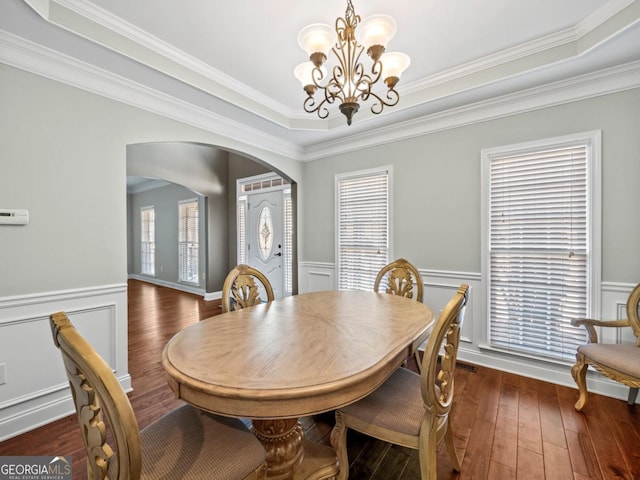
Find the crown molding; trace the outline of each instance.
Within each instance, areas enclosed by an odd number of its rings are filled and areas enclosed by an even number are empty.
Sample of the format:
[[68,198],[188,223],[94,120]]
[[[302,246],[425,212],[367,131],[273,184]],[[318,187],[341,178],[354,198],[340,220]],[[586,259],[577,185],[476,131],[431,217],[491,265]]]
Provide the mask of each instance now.
[[[336,120],[313,118],[296,110],[295,111],[163,41],[86,0],[23,0],[46,21],[63,28],[184,82],[285,129],[326,132],[344,126],[341,116]],[[512,76],[560,61],[577,57],[594,48],[602,42],[640,20],[640,2],[636,0],[608,0],[603,6],[581,22],[564,30],[444,71],[403,86],[404,109],[425,104],[433,100],[433,92],[437,91],[439,97],[455,94],[500,80],[507,71]],[[366,112],[361,112],[360,120],[371,116]]]
[[164,41],[85,0],[23,0],[46,21],[84,37],[91,41],[151,67],[169,76],[185,82],[221,99],[288,129],[293,111],[280,103],[182,51]]
[[433,114],[426,114],[417,119],[396,123],[390,126],[373,129],[367,132],[304,147],[300,146],[167,95],[6,32],[0,30],[0,62],[169,118],[188,124],[219,135],[225,139],[218,147],[237,149],[235,142],[239,142],[246,152],[260,150],[296,160],[311,161],[326,157],[498,118],[640,87],[640,62],[635,62],[539,87],[533,88]]
[[[264,150],[292,159],[299,159],[302,153],[301,147],[259,130],[145,86],[133,81],[83,62],[7,32],[0,30],[0,62],[125,104],[194,126],[251,147],[248,151],[257,149]],[[224,146],[238,148],[229,144]]]
[[[500,51],[477,60],[471,61],[403,86],[404,96],[413,95],[422,96],[437,86],[445,84],[460,84],[460,80],[482,74],[485,79],[498,79],[497,73],[491,73],[508,64],[513,75],[544,66],[552,62],[569,59],[582,55],[600,44],[604,34],[596,34],[601,30],[610,34],[619,32],[640,21],[640,11],[631,12],[627,15],[619,15],[629,7],[636,7],[635,10],[640,10],[637,0],[611,0],[584,20],[576,25],[555,33]],[[625,17],[619,21],[618,16]]]
[[451,109],[360,134],[353,135],[348,138],[326,142],[305,148],[303,161],[310,161],[369,147],[385,144],[455,128],[586,99],[640,87],[640,61],[545,85]]

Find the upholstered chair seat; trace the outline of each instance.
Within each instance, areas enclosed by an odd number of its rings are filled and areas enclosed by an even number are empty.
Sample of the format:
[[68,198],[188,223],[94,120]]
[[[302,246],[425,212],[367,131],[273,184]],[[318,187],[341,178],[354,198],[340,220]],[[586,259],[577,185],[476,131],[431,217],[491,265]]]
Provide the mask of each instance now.
[[[586,376],[588,367],[591,366],[604,376],[630,387],[628,401],[629,406],[635,404],[638,391],[640,387],[640,283],[629,294],[626,304],[627,319],[615,320],[575,319],[571,321],[574,326],[584,326],[587,332],[588,343],[578,346],[576,356],[576,362],[570,370],[579,390],[579,398],[575,405],[576,410],[581,410],[587,405],[588,399]],[[630,328],[636,338],[635,344],[613,343],[604,343],[599,341],[597,329],[607,328]]]
[[253,473],[265,460],[265,451],[254,435],[237,419],[216,416],[185,405],[164,416],[140,432],[142,459],[142,479],[155,480],[163,478],[198,479],[242,479]]
[[593,362],[630,376],[636,377],[640,379],[640,348],[634,345],[629,345],[589,344],[578,346],[578,352],[583,355],[590,358]]
[[418,450],[421,479],[435,480],[437,475],[436,462],[436,449],[442,442],[446,446],[453,468],[459,472],[461,466],[454,444],[449,415],[453,400],[454,388],[454,375],[461,327],[468,296],[468,285],[461,286],[440,315],[427,341],[420,374],[404,368],[398,369],[372,393],[352,404],[339,408],[335,413],[336,424],[331,434],[331,442],[336,451],[340,467],[339,480],[347,479],[349,475],[349,462],[347,448],[347,430],[350,428],[383,441]]
[[89,480],[160,480],[196,480],[260,480],[266,478],[266,453],[262,445],[241,420],[216,416],[185,405],[170,412],[140,431],[129,400],[110,367],[86,340],[78,332],[63,311],[49,316],[54,343],[60,350],[71,390],[87,457],[87,472]]

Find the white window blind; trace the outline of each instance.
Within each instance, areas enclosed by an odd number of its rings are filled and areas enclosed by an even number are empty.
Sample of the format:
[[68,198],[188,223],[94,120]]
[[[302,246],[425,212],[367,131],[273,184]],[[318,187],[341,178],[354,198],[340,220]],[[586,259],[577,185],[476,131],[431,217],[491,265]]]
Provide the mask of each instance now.
[[589,274],[591,258],[589,240],[589,218],[590,192],[588,179],[591,154],[591,144],[582,140],[576,143],[553,146],[538,147],[534,150],[504,152],[488,155],[489,209],[488,215],[489,271],[489,341],[491,346],[538,357],[566,361],[574,361],[577,345],[585,341],[585,331],[570,325],[571,318],[588,316],[590,301]]
[[179,202],[179,281],[197,284],[199,281],[199,239],[198,200],[189,200]]
[[147,275],[155,275],[155,210],[153,206],[141,208],[141,273]]
[[284,246],[283,250],[284,254],[284,285],[285,295],[291,295],[292,293],[293,246],[293,206],[290,190],[284,190],[284,223],[283,240]]
[[389,210],[389,170],[359,173],[337,177],[337,250],[338,272],[338,290],[350,289],[372,290],[376,275],[381,268],[388,263],[389,249]]
[[237,264],[247,264],[246,253],[246,223],[247,201],[246,195],[238,198],[237,209],[237,229],[238,233],[237,248]]

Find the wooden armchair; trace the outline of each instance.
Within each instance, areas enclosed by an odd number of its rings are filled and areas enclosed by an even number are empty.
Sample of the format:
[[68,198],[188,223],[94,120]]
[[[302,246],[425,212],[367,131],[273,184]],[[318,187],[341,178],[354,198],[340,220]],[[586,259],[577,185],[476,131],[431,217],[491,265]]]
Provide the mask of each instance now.
[[[340,466],[339,480],[347,479],[349,474],[349,463],[346,444],[348,427],[383,441],[419,450],[421,479],[435,480],[437,475],[436,464],[436,447],[444,441],[455,471],[460,471],[460,462],[454,447],[453,438],[448,416],[452,405],[454,390],[454,377],[461,327],[468,295],[468,285],[463,284],[441,313],[428,339],[420,375],[403,368],[398,369],[373,393],[357,402],[338,409],[335,414],[337,423],[331,434],[331,442],[337,454]],[[444,352],[439,362],[440,351]]]
[[256,284],[256,280],[260,281],[266,292],[267,297],[266,302],[274,301],[274,293],[271,284],[263,273],[256,269],[245,264],[239,264],[230,271],[225,280],[223,287],[221,304],[223,313],[244,308],[262,303],[259,293],[258,285]]
[[[634,405],[640,384],[640,323],[639,316],[640,294],[640,284],[638,284],[629,295],[626,306],[627,319],[606,321],[587,319],[572,319],[573,326],[584,325],[588,333],[588,343],[578,347],[576,357],[576,363],[571,370],[572,375],[579,389],[579,398],[575,405],[575,409],[579,411],[585,407],[588,400],[586,380],[587,365],[591,365],[600,373],[614,380],[630,387],[628,403]],[[635,345],[625,344],[609,344],[599,343],[595,327],[631,327],[636,339]]]
[[54,343],[60,349],[71,388],[86,451],[88,476],[90,480],[187,479],[266,479],[266,454],[261,444],[240,420],[218,417],[185,405],[174,410],[140,431],[129,400],[109,366],[77,331],[63,312],[52,314],[50,318]]

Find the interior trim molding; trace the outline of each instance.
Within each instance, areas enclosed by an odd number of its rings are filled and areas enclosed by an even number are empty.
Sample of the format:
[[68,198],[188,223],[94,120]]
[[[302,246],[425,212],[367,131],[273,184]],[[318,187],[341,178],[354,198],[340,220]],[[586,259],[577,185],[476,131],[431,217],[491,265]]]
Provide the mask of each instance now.
[[[131,391],[132,384],[128,368],[127,327],[127,284],[114,284],[100,286],[0,297],[0,349],[4,352],[7,371],[0,408],[0,441],[14,436],[68,415],[74,411],[68,384],[64,377],[60,354],[52,343],[49,316],[52,312],[66,311],[78,329],[86,335],[113,370],[125,391]],[[38,352],[40,362],[32,363],[33,349]]]
[[[145,86],[126,78],[93,66],[18,36],[0,30],[0,62],[91,93],[168,118],[217,134],[251,148],[246,153],[251,153],[254,149],[265,150],[289,158],[296,159],[301,156],[302,149],[273,135],[229,119],[223,116]],[[237,144],[221,142],[219,146],[237,150]]]
[[640,86],[640,61],[600,71],[497,97],[423,116],[417,119],[400,122],[388,127],[356,134],[344,139],[337,139],[307,147],[304,152],[303,161],[312,161],[335,155],[351,152],[394,142],[506,117],[637,88]]
[[[299,118],[287,107],[256,90],[231,78],[227,75],[157,37],[94,5],[82,0],[26,0],[27,4],[47,22],[83,36],[91,41],[206,92],[215,97],[285,128],[309,128],[309,122],[301,124]],[[633,12],[633,0],[612,0],[585,19],[559,32],[544,36],[448,70],[440,74],[408,84],[402,90],[419,100],[417,104],[424,103],[434,85],[448,84],[447,90],[459,89],[462,84],[466,85],[463,90],[476,88],[488,81],[496,81],[501,75],[497,72],[508,64],[511,71],[515,74],[546,66],[557,60],[575,58],[594,48],[609,36],[618,33],[637,17]],[[317,120],[313,125],[325,129],[334,127],[337,123]],[[631,13],[621,19],[616,16],[628,7]]]
[[126,293],[127,287],[127,283],[119,284],[71,289],[54,292],[39,292],[21,295],[0,297],[0,309],[4,309],[28,306],[42,304],[48,304],[55,301],[65,301],[74,300],[99,296]]
[[464,126],[636,88],[640,85],[640,61],[638,61],[534,88],[426,115],[418,119],[398,123],[341,139],[336,139],[305,147],[298,146],[257,129],[233,121],[197,106],[149,88],[122,77],[79,61],[7,32],[0,31],[0,62],[129,105],[220,135],[227,140],[219,142],[221,147],[235,149],[238,145],[249,148],[246,153],[265,151],[295,160],[309,161]]

